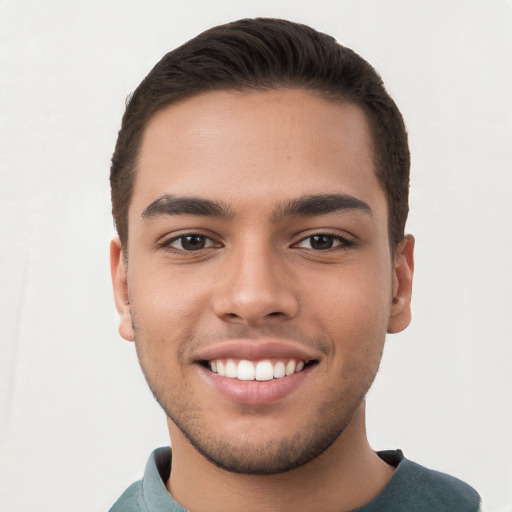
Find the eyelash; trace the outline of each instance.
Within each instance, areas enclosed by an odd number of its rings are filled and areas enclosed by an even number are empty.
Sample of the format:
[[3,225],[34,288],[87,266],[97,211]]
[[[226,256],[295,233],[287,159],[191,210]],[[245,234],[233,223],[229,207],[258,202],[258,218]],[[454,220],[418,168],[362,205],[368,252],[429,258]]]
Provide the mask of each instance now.
[[303,249],[311,250],[315,252],[323,252],[339,250],[348,249],[353,247],[356,245],[355,242],[341,235],[327,232],[316,232],[302,238],[292,246],[296,247],[303,242],[310,240],[310,241],[316,237],[318,238],[323,237],[330,239],[333,243],[338,242],[338,244],[324,249],[305,248]]
[[[215,241],[212,237],[205,235],[201,233],[189,232],[191,233],[184,233],[173,237],[158,244],[159,247],[167,251],[177,253],[185,254],[198,253],[205,250],[212,248],[221,247],[221,244]],[[173,243],[181,240],[181,245],[183,248],[183,243],[186,238],[195,238],[202,238],[206,244],[210,245],[206,247],[202,247],[196,250],[190,250],[177,248],[172,246]]]
[[[221,242],[216,242],[214,238],[200,233],[189,232],[181,234],[173,237],[158,244],[161,249],[175,253],[186,254],[199,253],[205,250],[222,247]],[[299,245],[308,240],[312,241],[315,237],[319,238],[323,237],[327,238],[330,243],[336,244],[331,247],[327,247],[322,249],[311,247],[302,247],[302,249],[310,250],[316,252],[327,252],[352,248],[356,245],[354,241],[340,235],[327,232],[317,232],[309,234],[291,245],[292,248],[301,248]],[[195,250],[182,248],[185,238],[191,239],[195,237],[196,239],[203,239],[205,246]],[[173,247],[172,244],[181,240],[181,248]]]

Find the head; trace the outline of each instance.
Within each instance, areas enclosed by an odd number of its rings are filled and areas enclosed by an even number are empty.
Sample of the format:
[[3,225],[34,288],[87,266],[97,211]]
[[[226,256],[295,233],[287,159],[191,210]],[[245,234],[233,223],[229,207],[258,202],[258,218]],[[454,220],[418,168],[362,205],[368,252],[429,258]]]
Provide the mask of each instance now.
[[377,373],[386,333],[401,331],[409,323],[413,240],[403,235],[407,207],[408,151],[402,118],[374,70],[356,54],[310,28],[279,20],[245,20],[209,30],[165,57],[139,86],[128,104],[113,160],[112,179],[114,214],[120,238],[111,245],[113,283],[123,338],[134,341],[141,366],[154,395],[168,415],[174,453],[201,453],[202,458],[234,473],[273,474],[300,467],[343,442],[342,432],[353,428],[343,449],[350,450],[364,429],[364,397]]
[[127,246],[129,237],[128,214],[137,172],[137,161],[142,137],[149,120],[164,107],[208,91],[223,90],[241,91],[292,88],[304,90],[336,102],[356,104],[365,113],[370,129],[377,177],[385,194],[388,206],[388,225],[390,246],[392,251],[403,238],[408,211],[408,198],[410,161],[406,130],[400,111],[385,89],[381,77],[370,64],[350,49],[341,45],[331,36],[318,32],[307,26],[278,19],[245,19],[209,29],[163,57],[140,84],[127,103],[111,166],[111,182],[113,214],[117,230],[123,247]]

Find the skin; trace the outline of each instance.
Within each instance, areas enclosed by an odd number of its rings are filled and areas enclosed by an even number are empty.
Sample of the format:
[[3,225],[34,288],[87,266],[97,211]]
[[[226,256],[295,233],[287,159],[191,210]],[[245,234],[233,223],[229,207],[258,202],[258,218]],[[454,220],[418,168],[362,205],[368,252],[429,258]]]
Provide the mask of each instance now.
[[[244,93],[223,91],[205,93],[159,111],[146,127],[140,151],[134,193],[129,212],[129,241],[126,253],[116,238],[111,245],[112,275],[122,337],[135,343],[142,369],[155,396],[167,414],[173,449],[173,465],[167,488],[181,505],[194,511],[231,510],[348,510],[367,503],[383,489],[393,472],[371,449],[366,438],[364,398],[377,372],[387,332],[399,332],[409,324],[414,240],[408,235],[392,254],[388,240],[386,198],[376,177],[368,125],[362,110],[352,104],[329,102],[300,89]],[[274,340],[314,355],[314,362],[290,393],[266,404],[232,401],[213,386],[198,356],[228,340],[258,345]],[[149,207],[165,194],[218,202],[228,215],[171,214]],[[331,194],[352,198],[369,207],[348,207],[322,214],[300,213],[286,214],[286,206],[298,198]],[[199,235],[196,246],[184,245],[183,235]],[[316,244],[313,235],[323,235],[324,246]]]

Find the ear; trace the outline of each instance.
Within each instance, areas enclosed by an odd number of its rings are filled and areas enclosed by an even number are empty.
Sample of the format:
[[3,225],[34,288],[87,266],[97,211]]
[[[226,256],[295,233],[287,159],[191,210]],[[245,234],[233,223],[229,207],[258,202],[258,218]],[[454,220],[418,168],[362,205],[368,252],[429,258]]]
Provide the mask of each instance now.
[[127,271],[123,256],[122,246],[118,235],[111,242],[110,251],[111,272],[114,296],[116,307],[120,318],[119,331],[120,335],[127,341],[134,341],[134,336],[128,291],[127,278]]
[[393,292],[391,309],[388,327],[388,333],[397,333],[403,331],[409,324],[411,320],[411,308],[410,308],[414,267],[414,247],[415,241],[413,235],[407,235],[398,246],[396,250],[394,259],[392,293]]

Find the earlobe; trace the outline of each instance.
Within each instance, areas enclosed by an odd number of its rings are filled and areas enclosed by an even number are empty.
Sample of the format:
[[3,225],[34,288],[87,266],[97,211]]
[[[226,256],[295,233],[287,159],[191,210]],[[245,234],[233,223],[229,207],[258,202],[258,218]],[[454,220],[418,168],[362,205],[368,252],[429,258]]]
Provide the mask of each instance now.
[[403,331],[409,324],[411,320],[411,305],[412,286],[414,267],[414,247],[415,241],[413,235],[407,235],[404,239],[397,247],[394,259],[393,278],[393,294],[389,321],[388,326],[388,333],[397,333]]
[[127,271],[123,255],[122,246],[118,235],[111,241],[110,250],[111,273],[115,304],[120,318],[119,331],[120,335],[128,341],[134,341],[134,334],[132,324],[131,312],[128,292],[127,275]]

